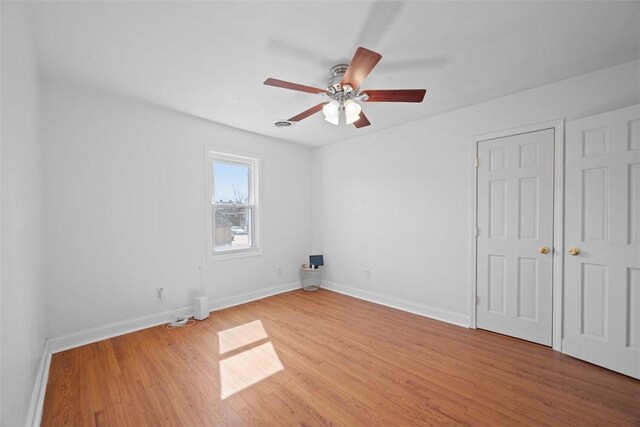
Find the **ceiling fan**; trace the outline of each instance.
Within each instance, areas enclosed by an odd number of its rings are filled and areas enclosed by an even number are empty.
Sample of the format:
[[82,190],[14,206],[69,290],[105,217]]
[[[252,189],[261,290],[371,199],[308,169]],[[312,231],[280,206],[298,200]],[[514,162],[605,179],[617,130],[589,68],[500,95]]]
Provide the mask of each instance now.
[[332,77],[325,89],[302,85],[272,78],[268,78],[264,81],[265,85],[305,92],[328,97],[331,101],[321,103],[287,120],[291,122],[298,122],[322,110],[325,116],[325,120],[335,125],[339,125],[341,113],[344,112],[346,125],[352,124],[357,128],[367,127],[371,124],[365,115],[359,102],[410,102],[419,103],[423,101],[426,89],[383,90],[362,90],[360,86],[382,57],[380,54],[359,46],[356,51],[350,64],[338,64],[331,69]]

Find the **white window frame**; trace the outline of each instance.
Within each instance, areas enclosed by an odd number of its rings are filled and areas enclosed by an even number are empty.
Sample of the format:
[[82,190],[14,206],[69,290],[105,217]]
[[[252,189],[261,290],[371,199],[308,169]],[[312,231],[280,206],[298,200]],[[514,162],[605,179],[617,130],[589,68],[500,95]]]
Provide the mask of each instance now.
[[[261,255],[260,234],[259,178],[259,158],[235,154],[217,152],[207,148],[206,153],[206,163],[207,193],[206,197],[207,215],[207,261],[213,261]],[[251,210],[250,236],[251,246],[247,248],[216,250],[215,239],[215,208],[220,206],[231,206],[247,208]],[[246,204],[239,205],[217,204],[214,199],[214,190],[215,186],[213,168],[214,162],[219,162],[249,167],[248,199]]]

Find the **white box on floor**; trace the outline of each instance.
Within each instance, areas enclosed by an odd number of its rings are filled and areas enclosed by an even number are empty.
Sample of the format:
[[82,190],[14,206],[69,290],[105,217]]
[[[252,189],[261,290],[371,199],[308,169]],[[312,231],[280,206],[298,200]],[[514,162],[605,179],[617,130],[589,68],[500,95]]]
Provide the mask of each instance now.
[[206,296],[201,296],[194,298],[194,318],[198,320],[203,320],[209,317],[209,311],[208,296],[204,295]]

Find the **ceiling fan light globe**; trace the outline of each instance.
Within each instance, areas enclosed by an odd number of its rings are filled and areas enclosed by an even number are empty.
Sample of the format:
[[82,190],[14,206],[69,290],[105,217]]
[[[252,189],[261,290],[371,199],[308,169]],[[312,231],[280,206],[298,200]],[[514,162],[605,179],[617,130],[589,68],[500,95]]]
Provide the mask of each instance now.
[[361,110],[362,112],[362,107],[357,103],[350,99],[344,102],[344,107],[346,119],[346,124],[351,124],[359,119]]
[[326,118],[333,118],[337,119],[339,115],[340,108],[340,104],[337,100],[333,100],[327,104],[323,107],[323,112]]
[[339,116],[337,115],[334,117],[325,117],[325,120],[330,123],[337,126],[339,125]]
[[348,115],[357,115],[361,113],[362,108],[359,104],[354,101],[350,99],[349,99],[344,102],[345,113]]
[[352,124],[358,120],[360,119],[360,115],[350,115],[346,114],[346,124],[348,125]]

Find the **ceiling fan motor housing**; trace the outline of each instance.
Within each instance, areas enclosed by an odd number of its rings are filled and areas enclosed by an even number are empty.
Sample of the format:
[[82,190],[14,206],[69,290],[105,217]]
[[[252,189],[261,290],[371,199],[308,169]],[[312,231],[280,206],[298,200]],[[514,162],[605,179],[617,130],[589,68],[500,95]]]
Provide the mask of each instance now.
[[349,87],[343,88],[341,82],[348,68],[348,64],[339,64],[332,67],[331,72],[332,77],[329,81],[326,89],[327,93],[331,96],[335,96],[350,91],[350,90],[345,91],[345,89],[350,89]]

